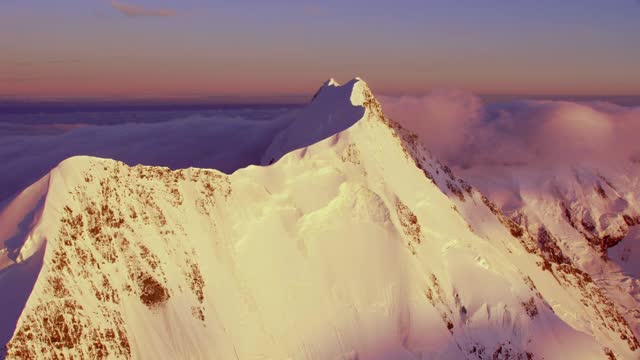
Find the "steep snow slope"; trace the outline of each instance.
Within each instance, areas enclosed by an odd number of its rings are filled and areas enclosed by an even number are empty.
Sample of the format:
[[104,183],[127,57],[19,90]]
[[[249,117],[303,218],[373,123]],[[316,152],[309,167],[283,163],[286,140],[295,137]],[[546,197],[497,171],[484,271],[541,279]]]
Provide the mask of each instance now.
[[[551,168],[543,169],[533,166],[520,166],[511,168],[491,167],[478,167],[465,170],[463,176],[476,185],[500,207],[507,215],[538,236],[538,246],[554,253],[553,257],[562,262],[569,262],[592,276],[594,280],[606,290],[609,297],[618,304],[637,336],[640,332],[640,183],[640,169],[636,164],[623,162],[619,164],[601,164],[578,165],[567,169]],[[546,232],[554,236],[545,236]]]
[[600,286],[573,264],[549,258],[549,251],[541,250],[528,230],[503,214],[494,204],[429,156],[413,135],[385,117],[364,81],[356,79],[343,86],[328,82],[298,119],[276,137],[262,159],[270,166],[249,166],[230,175],[203,169],[169,170],[161,167],[129,166],[112,160],[84,157],[69,158],[14,200],[0,216],[0,223],[11,225],[2,235],[6,240],[0,288],[13,293],[18,272],[31,276],[30,289],[17,289],[26,301],[3,302],[3,318],[23,305],[17,322],[3,324],[11,333],[6,358],[87,358],[354,359],[577,359],[638,358],[638,343],[617,305],[608,298]]

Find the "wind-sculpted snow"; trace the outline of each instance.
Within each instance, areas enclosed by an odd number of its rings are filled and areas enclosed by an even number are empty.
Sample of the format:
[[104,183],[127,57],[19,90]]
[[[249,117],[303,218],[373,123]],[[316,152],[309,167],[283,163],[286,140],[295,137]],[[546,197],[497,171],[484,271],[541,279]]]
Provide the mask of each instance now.
[[[298,358],[321,359],[635,359],[640,352],[636,338],[614,300],[565,253],[552,229],[533,232],[524,219],[514,219],[429,154],[415,134],[383,115],[381,107],[363,80],[355,80],[344,86],[326,83],[313,102],[270,146],[263,158],[270,166],[249,166],[228,175],[217,171],[193,168],[175,171],[160,167],[130,166],[113,160],[77,156],[63,162],[46,177],[17,197],[0,217],[6,223],[35,214],[26,227],[13,226],[5,235],[24,237],[10,243],[13,255],[2,259],[7,272],[42,254],[42,265],[7,345],[7,359],[63,358],[214,359]],[[318,122],[305,134],[304,118]],[[10,285],[0,276],[0,289]]]
[[266,150],[262,158],[262,164],[271,164],[290,151],[310,145],[342,131],[356,123],[364,115],[363,100],[360,96],[352,96],[352,94],[360,94],[362,90],[353,88],[361,87],[363,83],[356,78],[343,86],[338,86],[334,80],[330,79],[318,91],[314,96],[312,102],[306,107],[289,115],[294,119],[283,131],[276,135],[275,139]]

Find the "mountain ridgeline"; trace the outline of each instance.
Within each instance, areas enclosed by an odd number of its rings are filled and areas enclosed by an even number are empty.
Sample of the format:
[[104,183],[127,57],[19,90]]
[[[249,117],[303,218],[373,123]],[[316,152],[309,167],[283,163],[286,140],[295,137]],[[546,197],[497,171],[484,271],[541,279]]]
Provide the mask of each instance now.
[[[510,214],[429,154],[416,135],[387,117],[365,82],[357,78],[342,86],[330,80],[323,85],[309,105],[295,113],[295,118],[272,138],[259,163],[227,174],[211,169],[191,168],[173,171],[165,167],[129,166],[114,160],[89,157],[70,157],[6,204],[0,215],[0,290],[0,339],[6,346],[1,356],[11,359],[548,359],[639,359],[637,302],[623,292],[601,284],[581,264],[609,260],[598,255],[622,240],[591,240],[602,252],[568,253],[552,228],[534,226],[525,213]],[[640,223],[631,213],[625,236]]]

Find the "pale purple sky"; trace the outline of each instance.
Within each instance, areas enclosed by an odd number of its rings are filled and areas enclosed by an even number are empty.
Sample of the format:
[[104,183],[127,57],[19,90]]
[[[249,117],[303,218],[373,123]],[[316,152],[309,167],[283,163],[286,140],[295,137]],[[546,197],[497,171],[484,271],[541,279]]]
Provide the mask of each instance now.
[[640,95],[640,3],[635,0],[432,0],[381,1],[377,0],[274,1],[242,0],[228,1],[196,0],[55,0],[0,0],[0,96],[37,97],[94,96],[179,97],[307,94],[330,76],[343,81],[355,76],[364,77],[378,93],[424,93],[434,87],[458,87],[481,93],[521,94]]

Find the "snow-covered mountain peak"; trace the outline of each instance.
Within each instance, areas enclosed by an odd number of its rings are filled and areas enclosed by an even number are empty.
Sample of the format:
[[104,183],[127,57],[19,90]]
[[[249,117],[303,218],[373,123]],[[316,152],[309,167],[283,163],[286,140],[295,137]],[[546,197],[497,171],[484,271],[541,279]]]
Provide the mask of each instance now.
[[0,289],[18,289],[0,299],[1,341],[7,342],[8,359],[56,358],[137,359],[213,358],[220,359],[565,359],[636,359],[640,345],[617,303],[590,276],[559,255],[556,237],[548,230],[533,232],[500,211],[491,201],[432,157],[412,133],[386,117],[365,82],[357,78],[344,85],[325,84],[309,105],[297,111],[265,152],[262,166],[248,166],[228,175],[215,170],[192,168],[174,171],[164,167],[130,166],[114,160],[85,157],[68,159],[13,200],[0,217],[0,236],[13,247],[1,248],[0,256],[12,250],[4,268],[0,270]]
[[351,100],[351,105],[360,106],[363,104],[363,94],[366,93],[373,96],[368,86],[365,81],[358,77],[355,77],[344,84],[340,84],[333,78],[331,78],[324,83],[317,91],[313,97],[311,102],[329,102],[333,103],[337,100],[340,102],[345,99]]
[[333,78],[329,78],[323,85],[323,87],[326,86],[340,86],[340,84]]
[[342,85],[340,85],[332,79],[326,82],[314,95],[309,105],[289,115],[292,119],[287,127],[275,137],[263,156],[261,164],[271,164],[290,151],[308,146],[347,129],[365,117],[365,113],[371,110],[370,105],[375,104],[379,106],[367,84],[359,78],[355,78]]

